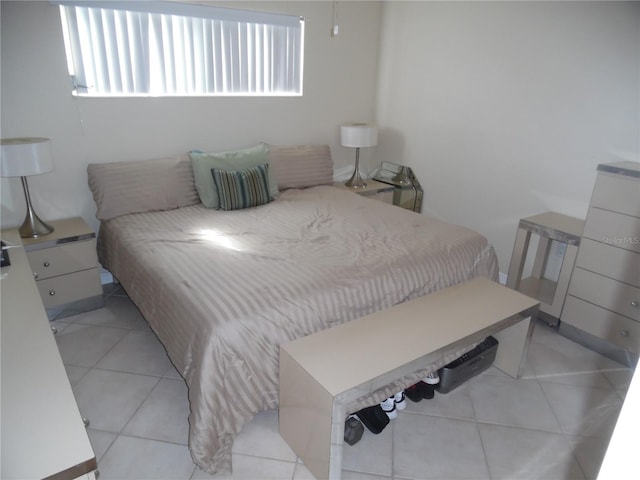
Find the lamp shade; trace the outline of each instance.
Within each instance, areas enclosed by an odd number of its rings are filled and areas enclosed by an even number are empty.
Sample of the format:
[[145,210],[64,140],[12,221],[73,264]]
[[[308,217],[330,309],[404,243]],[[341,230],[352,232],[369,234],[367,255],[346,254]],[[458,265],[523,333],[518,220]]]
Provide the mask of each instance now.
[[34,175],[49,172],[53,170],[53,159],[51,149],[51,142],[49,138],[31,137],[25,137],[21,138],[9,138],[0,140],[0,176],[5,177],[18,177]]
[[377,145],[377,128],[378,127],[362,123],[353,123],[355,124],[341,125],[341,145],[348,147],[369,147]]

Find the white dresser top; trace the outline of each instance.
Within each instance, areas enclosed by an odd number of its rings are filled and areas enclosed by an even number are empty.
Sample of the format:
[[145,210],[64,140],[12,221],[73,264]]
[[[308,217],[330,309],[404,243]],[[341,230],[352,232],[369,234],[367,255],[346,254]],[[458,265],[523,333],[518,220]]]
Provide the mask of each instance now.
[[[58,478],[74,478],[96,469],[96,460],[43,306],[23,246],[9,249],[11,266],[1,268],[0,293],[1,298],[0,317],[0,340],[1,384],[0,403],[2,423],[1,434],[1,456],[2,462],[0,474],[1,479],[40,479],[54,475]],[[2,239],[18,245],[22,242],[15,231],[10,231],[2,234]]]
[[598,165],[597,170],[600,171],[640,178],[640,162],[628,161],[622,161],[618,162]]

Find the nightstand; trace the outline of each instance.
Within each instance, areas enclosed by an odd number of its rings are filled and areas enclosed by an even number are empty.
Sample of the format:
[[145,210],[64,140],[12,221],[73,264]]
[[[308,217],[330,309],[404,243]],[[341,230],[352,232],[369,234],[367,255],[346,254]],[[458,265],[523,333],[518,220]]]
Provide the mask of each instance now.
[[346,187],[343,182],[338,182],[334,183],[334,186],[345,189],[363,196],[381,201],[385,203],[393,204],[393,198],[394,186],[370,179],[366,179],[367,186],[362,188]]
[[423,197],[423,190],[419,182],[410,167],[389,162],[383,162],[373,177],[375,180],[393,187],[393,195],[392,204],[419,213],[421,212],[422,201]]
[[25,250],[43,303],[50,318],[74,314],[103,307],[103,295],[96,250],[96,235],[80,217],[56,221],[48,222],[54,229],[53,233],[36,238],[21,238]]

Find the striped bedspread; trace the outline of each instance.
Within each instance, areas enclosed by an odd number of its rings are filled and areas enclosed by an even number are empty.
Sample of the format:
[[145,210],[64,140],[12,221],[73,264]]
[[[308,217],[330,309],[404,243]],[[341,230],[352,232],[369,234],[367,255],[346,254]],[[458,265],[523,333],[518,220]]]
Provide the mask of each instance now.
[[257,412],[278,407],[278,356],[280,344],[480,275],[497,279],[498,266],[495,253],[485,238],[472,230],[445,223],[327,185],[303,190],[287,190],[268,205],[237,211],[215,211],[198,205],[167,211],[124,215],[101,224],[98,246],[100,261],[122,284],[168,351],[168,355],[188,385],[190,408],[189,448],[196,464],[209,473],[230,471],[233,438]]

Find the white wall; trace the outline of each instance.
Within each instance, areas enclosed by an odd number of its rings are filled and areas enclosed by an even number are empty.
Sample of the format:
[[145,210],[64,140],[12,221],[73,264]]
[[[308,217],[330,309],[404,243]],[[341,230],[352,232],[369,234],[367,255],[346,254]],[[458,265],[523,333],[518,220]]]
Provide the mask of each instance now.
[[622,155],[638,160],[640,130],[640,2],[414,2],[394,1],[384,3],[376,122],[382,126],[376,156],[412,166],[425,190],[423,212],[476,229],[486,235],[497,249],[501,272],[507,271],[518,219],[549,210],[584,218],[595,178],[597,164],[615,161]]
[[[379,2],[340,2],[340,35],[332,39],[329,34],[332,23],[332,2],[225,2],[235,7],[303,15],[306,19],[304,96],[295,98],[73,98],[68,77],[58,9],[47,2],[19,2],[1,1],[1,137],[40,136],[52,138],[55,172],[28,178],[35,209],[45,221],[80,215],[96,229],[95,206],[87,185],[86,168],[87,163],[154,158],[182,153],[192,149],[219,150],[246,147],[261,141],[289,144],[310,143],[329,143],[337,169],[354,162],[354,151],[339,145],[339,125],[344,122],[373,121],[375,110],[377,56],[381,6]],[[19,225],[25,216],[25,202],[19,180],[3,178],[1,182],[1,223],[3,227]],[[367,152],[363,152],[363,160],[367,160]]]

